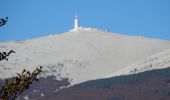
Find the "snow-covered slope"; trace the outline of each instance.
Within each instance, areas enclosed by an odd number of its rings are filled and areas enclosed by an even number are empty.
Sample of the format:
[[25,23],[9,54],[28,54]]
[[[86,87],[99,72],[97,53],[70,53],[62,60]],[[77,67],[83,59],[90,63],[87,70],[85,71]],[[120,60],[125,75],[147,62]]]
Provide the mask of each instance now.
[[52,35],[31,40],[11,42],[0,43],[0,51],[7,51],[13,49],[17,53],[11,55],[8,62],[4,61],[0,62],[0,77],[3,78],[9,77],[13,75],[17,72],[21,72],[25,68],[31,70],[40,65],[44,65],[44,76],[53,74],[57,76],[58,78],[67,77],[69,78],[72,84],[83,82],[89,80],[101,78],[111,75],[120,69],[124,68],[128,65],[135,63],[135,62],[159,53],[164,51],[170,49],[170,41],[166,41],[133,36],[128,36],[106,32],[95,30],[85,30],[87,31],[70,32],[64,33],[60,35]]

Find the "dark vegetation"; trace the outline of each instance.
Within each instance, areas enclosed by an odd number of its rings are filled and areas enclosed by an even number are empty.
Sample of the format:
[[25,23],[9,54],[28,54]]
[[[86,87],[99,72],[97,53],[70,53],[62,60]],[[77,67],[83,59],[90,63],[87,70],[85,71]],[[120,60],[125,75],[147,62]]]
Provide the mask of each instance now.
[[22,94],[17,97],[17,100],[24,100],[24,97],[27,96],[28,96],[29,100],[33,100],[31,99],[37,100],[42,97],[50,95],[57,92],[59,90],[60,90],[61,87],[65,87],[69,85],[70,84],[68,79],[66,78],[59,80],[57,80],[55,76],[48,76],[46,77],[40,77],[38,82],[33,82],[33,84],[31,84],[29,89],[25,90]]
[[[29,89],[27,89],[20,94],[16,99],[17,100],[25,100],[23,99],[27,96],[29,99],[30,100],[35,99],[33,100],[38,100],[40,98],[45,96],[50,95],[57,92],[58,89],[59,91],[61,87],[65,87],[69,85],[69,83],[68,79],[65,78],[61,80],[57,80],[55,76],[49,76],[45,77],[41,77],[40,76],[39,81],[34,81],[32,82],[34,83],[30,84]],[[0,87],[1,89],[4,84],[3,80],[0,80]]]
[[162,69],[149,71],[137,74],[131,75],[122,76],[104,79],[102,79],[91,81],[85,82],[62,90],[52,94],[48,96],[46,96],[38,100],[47,100],[45,99],[52,100],[58,100],[56,99],[63,100],[170,100],[170,68],[165,68],[167,69]]
[[[37,69],[32,72],[28,71],[24,69],[22,73],[21,74],[17,73],[17,75],[11,78],[3,80],[0,81],[0,87],[1,85],[0,92],[0,99],[5,100],[13,100],[18,97],[21,93],[30,87],[30,86],[33,82],[34,81],[38,81],[38,80],[37,76],[42,72],[42,68],[40,65],[40,68],[35,68]],[[11,53],[15,53],[15,51],[11,50],[7,53],[8,52],[3,52],[1,53],[0,51],[0,61],[5,60],[9,61],[8,60],[7,58]]]
[[113,84],[116,85],[125,85],[129,84],[134,85],[139,84],[137,83],[141,82],[141,80],[150,78],[154,78],[157,77],[162,76],[170,78],[169,75],[170,77],[170,68],[168,68],[166,69],[154,70],[141,73],[132,75],[128,75],[116,77],[114,77],[106,79],[101,79],[93,81],[89,81],[84,84],[75,85],[74,88],[80,88],[78,89],[83,88],[111,88]]
[[0,98],[3,100],[13,100],[18,96],[24,91],[29,88],[33,81],[38,81],[37,76],[38,75],[42,72],[42,67],[38,68],[35,68],[37,69],[32,72],[28,71],[27,71],[24,69],[22,73],[22,74],[17,73],[17,76],[14,77],[10,79],[6,79],[3,86],[0,90]]

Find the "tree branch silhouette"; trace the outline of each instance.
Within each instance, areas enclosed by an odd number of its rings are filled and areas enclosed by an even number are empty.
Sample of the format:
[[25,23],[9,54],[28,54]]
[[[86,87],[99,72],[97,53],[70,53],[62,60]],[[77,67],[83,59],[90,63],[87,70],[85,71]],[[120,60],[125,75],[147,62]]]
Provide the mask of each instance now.
[[11,78],[13,79],[6,79],[4,83],[5,83],[1,90],[0,91],[0,98],[3,100],[13,100],[17,98],[21,93],[27,89],[29,89],[30,85],[34,82],[32,81],[36,81],[40,80],[36,77],[42,72],[42,66],[38,67],[40,68],[36,68],[33,72],[28,71],[24,69],[21,74],[17,73],[15,74],[18,74],[14,77]]
[[[21,74],[17,73],[15,74],[17,75],[9,79],[7,79],[4,81],[4,85],[0,90],[0,99],[5,100],[13,100],[17,98],[21,93],[30,87],[30,85],[34,82],[32,81],[36,81],[40,80],[36,77],[42,72],[42,66],[38,67],[40,68],[36,68],[33,72],[28,71],[25,69],[23,70]],[[0,61],[4,60],[8,61],[7,57],[12,53],[16,53],[15,51],[11,50],[7,53],[8,52],[0,52]]]
[[8,20],[8,17],[5,18],[7,19],[2,19],[4,18],[0,19],[0,26],[1,26],[5,25]]
[[4,60],[8,61],[8,58],[7,57],[12,53],[17,53],[13,50],[11,50],[7,53],[8,52],[0,52],[0,61]]

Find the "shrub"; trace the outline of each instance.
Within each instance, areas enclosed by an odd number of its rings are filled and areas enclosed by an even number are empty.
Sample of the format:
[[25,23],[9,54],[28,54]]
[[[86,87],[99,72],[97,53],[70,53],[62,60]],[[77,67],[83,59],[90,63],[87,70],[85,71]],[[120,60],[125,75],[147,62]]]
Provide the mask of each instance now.
[[4,83],[4,85],[0,90],[0,98],[3,100],[13,100],[18,96],[24,91],[29,88],[29,87],[32,83],[34,81],[38,81],[38,80],[37,76],[42,72],[42,68],[40,65],[40,68],[36,68],[33,72],[28,71],[24,69],[21,74],[17,73],[18,74],[14,77],[10,79],[6,79]]

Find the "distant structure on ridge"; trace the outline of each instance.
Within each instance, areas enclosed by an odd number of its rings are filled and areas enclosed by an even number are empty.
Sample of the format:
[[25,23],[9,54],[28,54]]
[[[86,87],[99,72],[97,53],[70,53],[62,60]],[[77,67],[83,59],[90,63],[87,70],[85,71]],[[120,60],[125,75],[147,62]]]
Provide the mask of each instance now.
[[100,30],[95,28],[93,28],[88,27],[90,28],[86,27],[79,26],[79,24],[78,15],[75,15],[74,24],[74,28],[69,31],[71,32],[75,32],[89,30]]
[[79,25],[78,20],[78,16],[76,14],[74,21],[74,30],[75,32],[78,31]]

